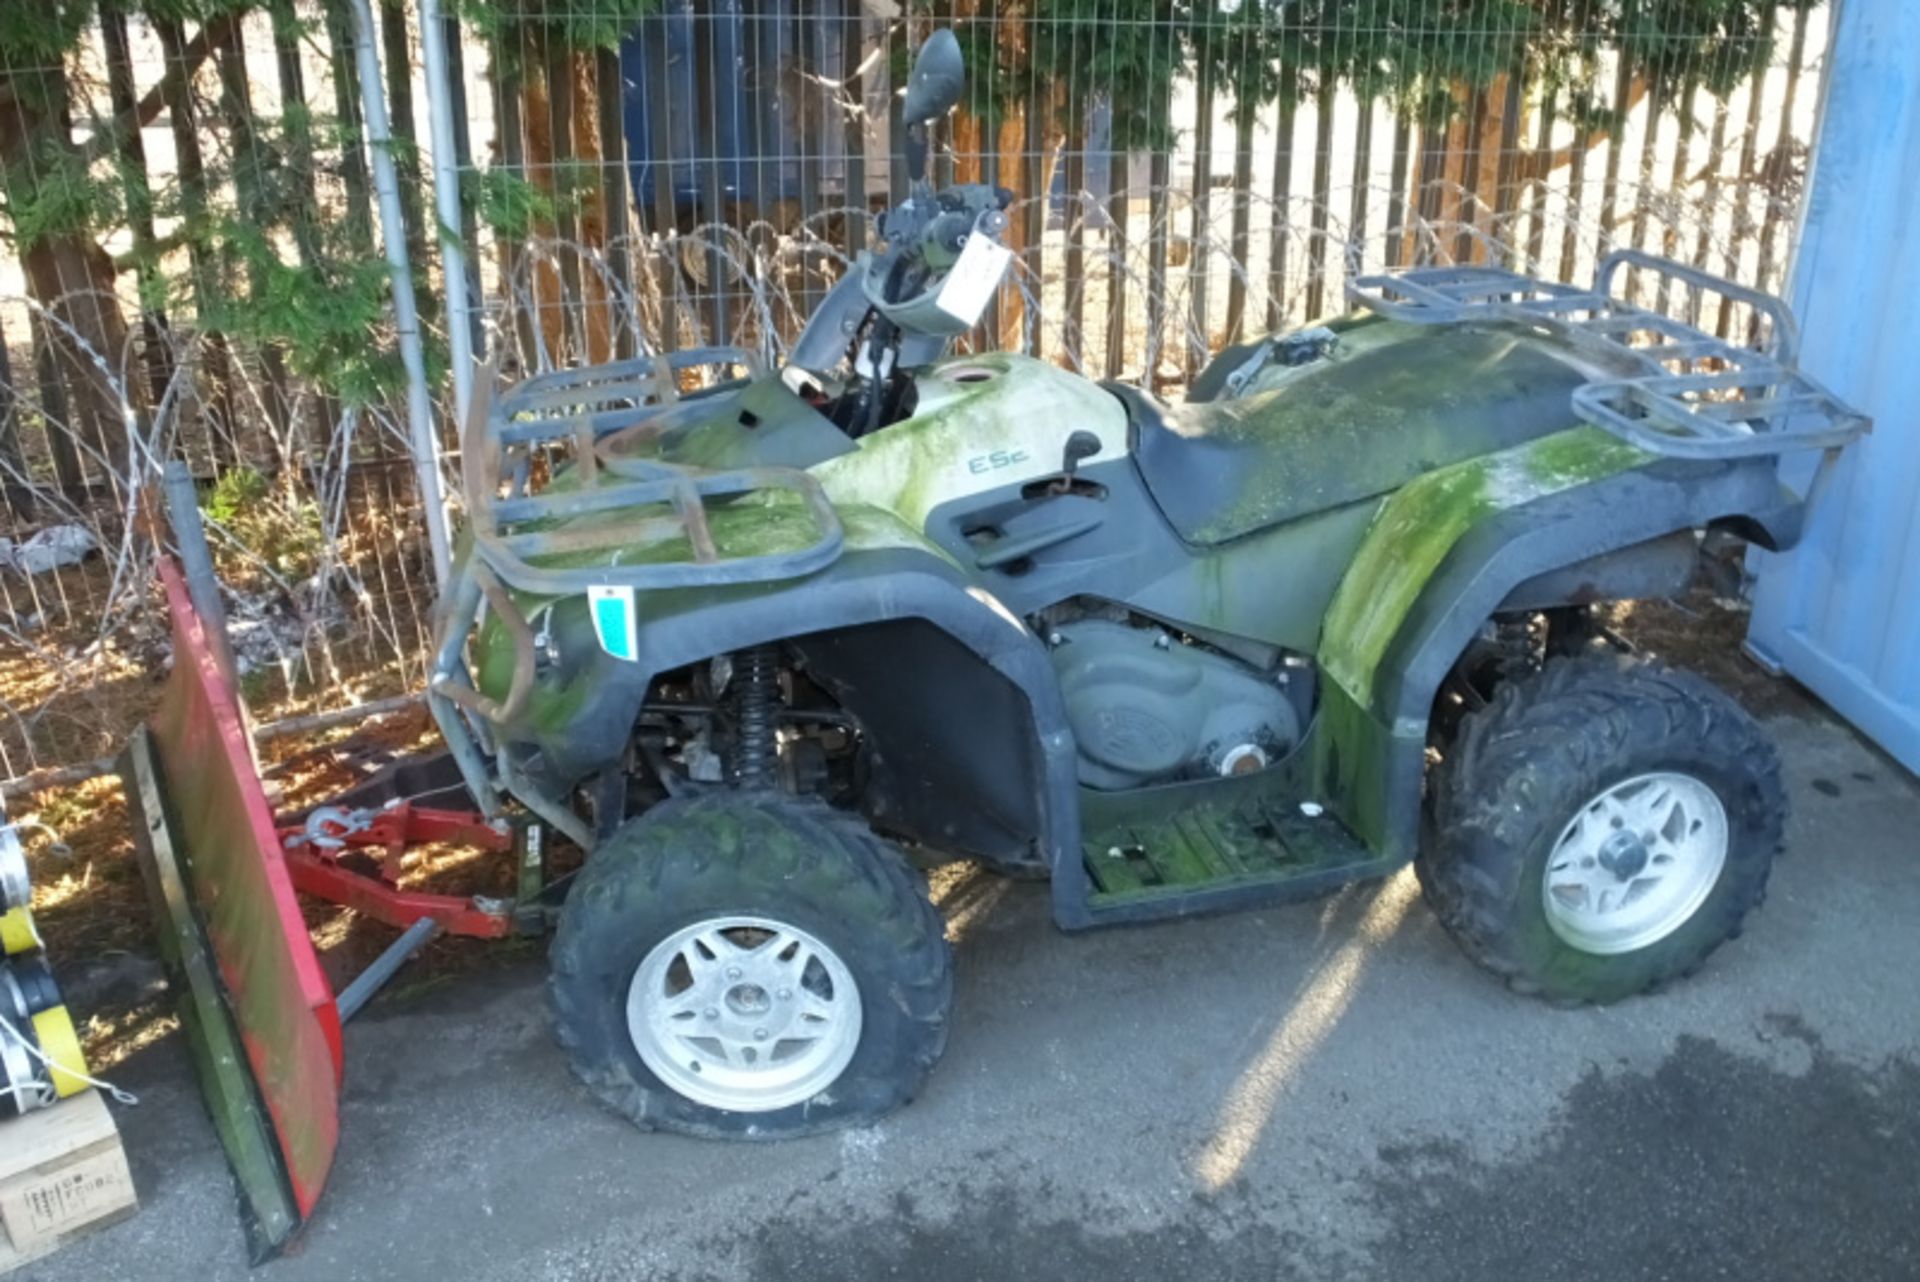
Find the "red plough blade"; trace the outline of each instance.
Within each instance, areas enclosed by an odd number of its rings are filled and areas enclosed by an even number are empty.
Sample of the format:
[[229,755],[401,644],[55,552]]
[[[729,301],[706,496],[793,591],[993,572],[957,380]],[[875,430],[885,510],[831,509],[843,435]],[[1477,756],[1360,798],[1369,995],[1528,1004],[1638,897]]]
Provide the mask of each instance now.
[[256,1259],[277,1251],[311,1214],[325,1185],[338,1142],[342,1060],[341,1021],[299,908],[230,678],[218,661],[176,569],[163,557],[159,564],[173,626],[174,662],[161,707],[121,761],[161,936],[204,1094],[241,1188]]

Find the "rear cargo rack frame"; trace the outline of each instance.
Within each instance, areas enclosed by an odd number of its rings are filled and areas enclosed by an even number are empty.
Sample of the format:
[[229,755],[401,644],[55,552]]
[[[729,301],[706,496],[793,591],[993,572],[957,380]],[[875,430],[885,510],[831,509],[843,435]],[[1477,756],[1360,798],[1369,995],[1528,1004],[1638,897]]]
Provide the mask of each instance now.
[[[1391,319],[1421,325],[1504,324],[1521,326],[1565,344],[1614,376],[1593,379],[1574,390],[1571,400],[1578,415],[1652,454],[1681,458],[1722,459],[1772,455],[1794,450],[1839,448],[1870,429],[1869,420],[1796,368],[1800,334],[1791,312],[1780,299],[1656,255],[1624,248],[1602,258],[1591,289],[1543,280],[1499,268],[1466,264],[1356,277],[1345,288],[1350,302]],[[1613,293],[1620,270],[1640,271],[1748,306],[1767,323],[1759,347],[1741,347],[1672,317],[1627,302]]]

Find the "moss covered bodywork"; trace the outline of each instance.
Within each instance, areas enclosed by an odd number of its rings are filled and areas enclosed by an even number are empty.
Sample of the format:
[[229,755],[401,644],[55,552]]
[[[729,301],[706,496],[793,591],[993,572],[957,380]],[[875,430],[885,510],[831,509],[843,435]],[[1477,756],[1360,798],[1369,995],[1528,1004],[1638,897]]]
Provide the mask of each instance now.
[[[512,591],[514,602],[533,626],[551,639],[553,651],[563,659],[542,671],[522,719],[507,730],[548,736],[561,734],[591,699],[613,660],[598,651],[584,596],[559,597]],[[713,510],[708,519],[716,547],[722,557],[758,556],[805,547],[816,535],[810,514],[789,494],[768,491]],[[858,557],[889,551],[911,551],[950,566],[947,554],[886,510],[862,504],[843,504],[836,507],[845,532],[845,556]],[[692,546],[683,533],[672,537],[581,551],[558,552],[535,558],[542,567],[566,568],[609,562],[629,565],[678,563],[693,560]],[[788,586],[776,581],[723,588],[668,589],[639,594],[636,605],[640,625],[712,602],[717,596],[743,605]],[[480,627],[475,647],[475,683],[482,692],[500,699],[511,683],[516,651],[511,631],[495,614]],[[613,512],[593,519],[616,528],[629,517]],[[591,528],[584,517],[566,529]]]
[[[772,376],[704,398],[702,413],[660,438],[640,438],[611,452],[616,456],[657,459],[685,466],[763,465],[771,457],[793,466],[792,451],[807,448],[816,459],[810,466],[841,518],[848,552],[912,548],[951,566],[954,558],[922,533],[934,509],[1004,485],[1010,477],[1056,470],[1070,434],[1092,432],[1104,454],[1118,459],[1127,452],[1127,419],[1119,402],[1096,386],[1051,364],[1020,355],[999,353],[939,363],[922,374],[913,417],[852,443]],[[578,546],[527,558],[551,569],[692,562],[692,543],[659,510],[618,509],[547,520],[540,527],[558,543]],[[817,524],[791,491],[765,491],[709,508],[708,520],[719,557],[733,559],[799,551],[818,538]],[[480,631],[476,685],[497,698],[511,682],[514,642],[500,620],[490,617]],[[527,712],[528,724],[552,731],[577,713],[588,693],[578,680],[545,680],[537,686]],[[681,609],[717,589],[644,593],[640,616]],[[553,599],[516,594],[530,621],[556,606]],[[579,484],[576,470],[556,476],[547,492],[567,493]],[[838,445],[821,446],[823,430]]]
[[1302,517],[1387,493],[1440,467],[1514,446],[1576,423],[1568,399],[1584,377],[1562,354],[1522,331],[1492,327],[1428,327],[1376,320],[1347,327],[1330,357],[1265,373],[1236,399],[1146,408],[1137,451],[1161,509],[1189,542],[1211,546]]
[[[642,589],[634,603],[640,658],[612,657],[598,645],[585,596],[512,593],[521,634],[490,610],[469,653],[476,688],[498,700],[525,674],[528,633],[541,647],[532,693],[494,737],[523,772],[505,780],[515,792],[538,787],[549,806],[588,775],[617,761],[649,684],[659,673],[778,638],[811,655],[828,635],[891,621],[918,621],[959,640],[958,648],[1016,687],[1043,776],[1033,839],[1058,868],[1118,819],[1084,810],[1044,613],[1088,598],[1137,612],[1232,654],[1312,659],[1319,678],[1303,738],[1252,811],[1236,801],[1167,849],[1202,853],[1257,881],[1308,850],[1325,879],[1412,854],[1432,672],[1404,681],[1398,666],[1452,662],[1455,620],[1434,617],[1483,588],[1462,565],[1493,547],[1481,536],[1570,494],[1658,470],[1651,456],[1576,418],[1569,393],[1595,375],[1578,356],[1534,330],[1495,324],[1424,326],[1361,317],[1337,322],[1338,344],[1303,363],[1262,368],[1238,397],[1170,405],[1012,353],[940,361],[918,372],[911,416],[855,440],[773,374],[676,401],[671,429],[604,439],[599,466],[617,473],[622,459],[721,469],[778,467],[806,473],[830,502],[844,536],[838,559],[821,568],[756,581]],[[682,565],[696,560],[696,541],[662,504],[557,514],[539,527],[553,542],[529,562],[564,571]],[[705,505],[713,552],[721,563],[794,554],[821,537],[805,496],[790,489],[747,492]],[[1771,483],[1752,470],[1726,482],[1728,497],[1690,505],[1692,479],[1654,485],[1645,515],[1612,548],[1734,511]],[[881,754],[942,761],[947,772],[1012,754],[975,738],[978,707],[949,705]],[[1299,799],[1321,802],[1346,836],[1297,824],[1272,870],[1242,849]],[[1609,550],[1565,520],[1524,567],[1531,575]],[[563,470],[549,492],[582,493],[592,483]],[[1060,920],[1086,922],[1086,912],[1056,900]],[[966,740],[930,753],[942,733]],[[1135,887],[1142,905],[1161,892]]]
[[1651,456],[1596,428],[1581,427],[1430,472],[1401,488],[1384,502],[1348,567],[1324,620],[1318,654],[1323,674],[1362,708],[1371,706],[1376,673],[1390,643],[1446,555],[1469,529],[1490,515],[1650,461]]
[[1387,767],[1393,759],[1416,760],[1425,742],[1426,724],[1402,725],[1378,696],[1383,663],[1448,556],[1468,533],[1491,518],[1582,485],[1595,483],[1650,462],[1653,457],[1598,429],[1580,427],[1430,472],[1385,499],[1350,563],[1325,617],[1317,654],[1323,680],[1319,730],[1312,743],[1316,792],[1330,801],[1350,828],[1376,850],[1394,841],[1393,790],[1410,786]]
[[836,503],[862,503],[886,510],[917,530],[937,507],[1002,486],[1009,480],[1058,471],[1068,438],[1076,431],[1089,432],[1101,443],[1097,457],[1118,458],[1128,451],[1128,424],[1122,405],[1099,387],[1056,366],[1021,355],[998,353],[942,363],[929,369],[918,381],[919,400],[911,418],[860,440],[856,450],[825,462],[813,470]]

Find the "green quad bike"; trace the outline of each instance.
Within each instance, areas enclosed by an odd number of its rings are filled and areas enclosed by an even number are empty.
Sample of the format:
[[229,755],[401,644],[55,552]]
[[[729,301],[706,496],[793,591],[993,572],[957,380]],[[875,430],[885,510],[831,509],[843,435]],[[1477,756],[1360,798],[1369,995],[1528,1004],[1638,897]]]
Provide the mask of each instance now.
[[[973,185],[933,191],[922,176],[776,370],[742,349],[715,348],[532,376],[470,415],[464,454],[470,526],[441,616],[431,705],[471,789],[489,807],[511,796],[590,852],[561,912],[551,958],[556,1029],[580,1078],[641,1125],[708,1136],[783,1137],[871,1119],[911,1099],[944,1048],[952,989],[948,944],[916,865],[967,857],[1014,876],[1050,877],[1054,920],[1068,930],[1293,901],[1414,863],[1427,900],[1467,953],[1517,989],[1560,1001],[1614,1001],[1693,971],[1761,899],[1785,815],[1777,758],[1760,726],[1701,678],[1627,658],[1584,618],[1592,602],[1665,596],[1685,587],[1707,530],[1779,551],[1795,542],[1805,502],[1776,479],[1782,451],[1836,450],[1868,424],[1795,368],[1795,326],[1779,301],[1637,252],[1614,253],[1587,290],[1469,265],[1355,279],[1349,317],[1221,352],[1177,405],[1011,353],[945,357],[999,285],[1007,193]],[[1760,348],[1744,349],[1617,297],[1622,271],[1721,298],[1751,317]],[[925,126],[958,98],[959,50],[943,32],[922,48],[907,94],[909,172],[925,174]]]

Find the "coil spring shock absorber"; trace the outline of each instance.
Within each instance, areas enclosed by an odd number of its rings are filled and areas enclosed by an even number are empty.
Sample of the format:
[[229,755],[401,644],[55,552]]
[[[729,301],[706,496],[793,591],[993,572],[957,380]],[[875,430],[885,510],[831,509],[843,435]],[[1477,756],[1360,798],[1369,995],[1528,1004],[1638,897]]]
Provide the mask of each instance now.
[[777,745],[775,720],[779,699],[779,653],[775,646],[761,645],[737,652],[733,666],[733,695],[736,730],[735,777],[743,788],[773,788],[777,777]]

